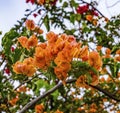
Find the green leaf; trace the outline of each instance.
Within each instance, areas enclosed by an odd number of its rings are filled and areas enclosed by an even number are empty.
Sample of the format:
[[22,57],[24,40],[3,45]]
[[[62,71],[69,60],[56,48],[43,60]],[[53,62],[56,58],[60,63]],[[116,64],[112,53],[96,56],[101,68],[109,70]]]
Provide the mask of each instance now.
[[79,21],[81,20],[81,15],[80,14],[76,14],[76,20]]
[[35,82],[36,86],[35,92],[37,96],[40,92],[40,89],[42,88],[46,88],[44,89],[48,90],[53,86],[49,85],[49,83],[47,81],[40,79],[39,80]]
[[50,30],[49,19],[48,15],[46,15],[44,19],[44,24],[48,32]]
[[68,7],[68,3],[65,1],[63,4],[63,8]]
[[70,2],[73,7],[77,8],[78,7],[78,3],[75,2],[75,0],[71,0]]
[[75,15],[76,14],[71,14],[70,17],[70,23],[71,21],[74,25],[75,22],[75,18],[76,20]]
[[11,54],[10,55],[11,58],[13,63],[14,63],[20,59],[22,52],[22,50],[18,48],[16,48],[14,52]]
[[51,94],[55,100],[58,98],[59,94],[58,90],[55,91]]
[[45,42],[46,41],[42,35],[38,36],[38,38],[40,41],[41,42]]

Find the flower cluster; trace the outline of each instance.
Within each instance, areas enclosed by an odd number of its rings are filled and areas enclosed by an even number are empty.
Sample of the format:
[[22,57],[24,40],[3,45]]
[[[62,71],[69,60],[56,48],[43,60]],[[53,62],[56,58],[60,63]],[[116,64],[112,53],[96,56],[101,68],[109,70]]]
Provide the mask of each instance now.
[[35,47],[35,51],[33,57],[27,58],[22,62],[19,61],[14,64],[13,67],[13,71],[17,73],[18,74],[23,74],[28,76],[32,76],[35,73],[36,69],[47,69],[47,67],[51,66],[51,63],[54,62],[54,67],[53,65],[54,71],[55,75],[56,73],[57,78],[63,81],[64,84],[67,77],[68,77],[68,73],[71,69],[71,62],[75,59],[73,58],[79,59],[82,61],[88,62],[90,66],[91,66],[98,70],[100,69],[102,65],[102,61],[99,54],[95,51],[91,52],[90,53],[87,46],[80,47],[83,45],[81,43],[76,41],[75,37],[71,35],[68,35],[64,34],[58,35],[51,31],[46,34],[46,37],[47,41],[43,43],[40,43],[35,35],[33,35],[28,39],[27,37],[23,36],[19,37],[18,40],[22,46],[28,50],[32,47]]
[[29,50],[30,48],[35,47],[37,46],[38,42],[38,40],[36,36],[34,35],[33,35],[29,38],[25,37],[27,36],[22,36],[18,38],[18,41],[22,46],[23,47]]
[[13,71],[17,74],[21,74],[29,76],[31,76],[35,73],[36,69],[33,64],[33,58],[30,57],[25,59],[24,60],[23,62],[17,61],[13,66]]
[[[76,10],[77,13],[82,15],[85,15],[86,20],[88,20],[90,22],[95,26],[98,24],[98,18],[95,18],[99,16],[99,15],[96,10],[92,7],[91,8],[89,4],[85,4],[87,5],[78,6]],[[83,16],[83,17],[84,17],[85,16]]]
[[38,27],[40,26],[36,26],[34,21],[32,20],[28,20],[30,19],[26,20],[25,25],[28,30],[34,31],[34,33],[41,34],[43,33],[43,30]]

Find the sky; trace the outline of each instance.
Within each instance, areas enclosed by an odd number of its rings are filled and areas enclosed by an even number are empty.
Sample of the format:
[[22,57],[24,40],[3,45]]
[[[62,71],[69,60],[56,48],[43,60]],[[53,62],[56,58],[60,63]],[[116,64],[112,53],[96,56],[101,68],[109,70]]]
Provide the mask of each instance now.
[[[6,32],[10,30],[10,28],[12,28],[17,22],[17,20],[20,20],[23,16],[24,18],[25,10],[26,8],[30,8],[30,4],[26,4],[25,1],[26,0],[0,0],[0,31],[2,31],[2,36],[1,34],[0,39],[2,38],[2,37],[5,33]],[[95,0],[97,1],[99,5],[98,4],[97,9],[101,11],[103,15],[104,14],[106,17],[110,18],[112,16],[116,15],[120,13],[120,0]],[[88,2],[92,0],[86,0]],[[0,41],[0,45],[1,44],[1,40]],[[115,5],[113,4],[118,3]],[[112,6],[113,5],[115,6]]]

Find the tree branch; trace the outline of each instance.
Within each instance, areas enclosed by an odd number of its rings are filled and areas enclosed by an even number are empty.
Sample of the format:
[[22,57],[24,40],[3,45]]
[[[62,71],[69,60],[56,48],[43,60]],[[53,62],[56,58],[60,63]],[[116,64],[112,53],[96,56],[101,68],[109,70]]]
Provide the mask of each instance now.
[[[60,82],[58,84],[51,89],[46,92],[42,95],[39,96],[31,101],[22,108],[19,112],[20,113],[25,113],[25,111],[29,109],[31,106],[35,105],[38,101],[52,93],[60,87],[64,85],[62,84],[64,83]],[[110,98],[118,102],[120,102],[120,99],[119,99],[109,92],[103,89],[99,86],[94,86],[90,84],[89,85],[86,81],[86,84],[90,86],[95,89],[96,89],[104,94]],[[69,79],[65,82],[68,83],[72,83],[76,81],[76,79]]]
[[22,83],[18,86],[13,90],[16,90],[24,84],[29,82],[33,80],[33,79],[37,77],[37,75],[33,77],[32,78],[22,82]]
[[[25,113],[25,111],[29,109],[31,106],[35,105],[38,101],[52,93],[60,87],[64,85],[62,84],[64,83],[60,82],[58,84],[51,89],[46,92],[42,95],[38,96],[38,97],[31,101],[20,110],[19,113]],[[66,83],[71,83],[76,81],[76,79],[69,79],[71,80],[67,80]]]
[[119,100],[116,96],[115,98],[115,95],[112,94],[106,90],[103,89],[99,86],[94,86],[89,84],[89,86],[90,86],[95,89],[96,89],[101,92],[103,93],[110,98],[118,102],[120,102],[120,98]]

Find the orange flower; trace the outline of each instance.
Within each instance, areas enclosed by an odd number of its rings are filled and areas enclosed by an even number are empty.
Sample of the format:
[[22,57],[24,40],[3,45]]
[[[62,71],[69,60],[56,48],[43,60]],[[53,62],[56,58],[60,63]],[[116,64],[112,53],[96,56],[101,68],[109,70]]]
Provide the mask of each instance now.
[[54,54],[55,52],[56,54],[64,48],[64,44],[65,42],[61,37],[57,39],[54,46],[53,50]]
[[110,55],[111,53],[111,51],[108,47],[105,52],[107,54],[105,55]]
[[17,102],[19,99],[17,96],[16,97],[10,100],[9,103],[13,106],[15,106]]
[[39,34],[43,34],[43,30],[42,29],[41,30],[39,26],[35,26],[35,30],[33,30]]
[[116,52],[116,54],[120,55],[120,50],[119,48]]
[[35,56],[42,59],[43,58],[45,58],[45,49],[44,49],[39,46],[38,45],[35,49],[35,53],[34,56]]
[[39,47],[38,45],[35,49],[34,60],[34,65],[38,68],[42,69],[45,68],[46,64],[45,57],[45,49],[42,48],[40,44]]
[[37,0],[37,2],[39,5],[43,5],[45,2],[45,0]]
[[56,41],[58,37],[59,36],[55,34],[55,33],[51,31],[47,33],[46,36],[47,39],[49,44],[54,44]]
[[115,60],[120,62],[120,56],[116,56],[115,59]]
[[65,72],[68,72],[71,68],[71,64],[67,62],[61,62],[61,64],[57,66],[60,68]]
[[33,76],[36,70],[34,66],[32,65],[27,65],[26,71],[25,69],[23,74],[29,76]]
[[62,34],[58,37],[61,38],[65,41],[66,40],[68,40],[68,36],[64,33],[65,34]]
[[22,45],[22,47],[26,48],[26,43],[28,42],[28,38],[26,36],[22,36],[18,38],[18,42]]
[[88,58],[88,47],[86,46],[80,49],[79,58],[83,59],[84,60],[86,58]]
[[32,35],[28,40],[26,44],[26,48],[29,49],[32,47],[33,47],[37,46],[38,42],[38,40],[36,36],[34,35]]
[[92,82],[90,84],[94,86],[95,86],[99,83],[99,79],[97,75],[92,75]]
[[69,34],[67,41],[72,43],[75,42],[76,42],[76,40],[74,36],[70,35]]
[[44,69],[45,69],[46,65],[46,63],[45,58],[42,58],[42,59],[36,56],[35,56],[34,60],[35,58],[34,64],[37,68]]
[[27,86],[22,86],[16,91],[19,92],[25,92],[29,90],[29,89],[25,87]]
[[52,47],[47,46],[45,52],[45,59],[47,66],[49,66],[51,62],[52,61],[53,61],[55,57],[52,51]]
[[97,20],[95,18],[92,22],[95,27],[97,24]]
[[84,75],[81,75],[76,81],[76,85],[77,87],[81,87],[85,88],[86,84],[85,83],[86,79]]
[[[13,71],[17,74],[23,74],[29,76],[33,76],[33,74],[34,74],[36,70],[33,64],[29,63],[31,62],[27,60],[29,59],[26,60],[25,58],[25,61],[22,62],[18,61],[13,65]],[[28,64],[29,64],[29,65],[28,66]]]
[[27,29],[30,30],[34,30],[35,28],[35,24],[33,20],[26,20],[25,24]]
[[97,107],[95,103],[93,103],[90,105],[90,109],[89,112],[91,113],[95,113],[97,111]]
[[88,62],[90,65],[98,70],[101,68],[102,64],[102,60],[99,54],[97,53],[99,52],[93,51],[89,53],[89,57]]
[[60,66],[62,62],[70,62],[67,60],[68,58],[66,60],[67,55],[62,52],[64,51],[60,52],[59,52],[57,56],[54,60],[55,64],[58,66]]
[[78,58],[79,57],[80,49],[81,48],[73,47],[71,53],[73,58]]
[[43,104],[38,104],[40,105],[36,105],[35,108],[35,112],[38,113],[43,113],[44,109],[44,108]]
[[109,20],[108,17],[107,19],[106,17],[105,20],[108,24]]
[[55,67],[54,69],[54,73],[55,73],[58,79],[62,80],[63,84],[64,84],[67,77],[67,72],[63,71],[60,67]]
[[58,110],[54,112],[57,113],[65,113],[63,112],[59,110]]
[[57,54],[57,56],[54,61],[58,67],[62,62],[68,62],[69,64],[72,60],[71,50],[72,48],[70,44],[66,44],[62,51]]
[[97,111],[98,110],[94,108],[90,108],[89,111],[91,113],[96,113]]
[[102,46],[98,46],[96,47],[97,51],[100,51],[102,48]]
[[28,64],[26,65],[30,65],[34,63],[34,59],[31,57],[24,59],[23,63]]
[[13,66],[13,70],[16,74],[20,74],[24,72],[24,68],[25,69],[27,65],[26,65],[19,61],[17,61]]
[[86,19],[91,22],[93,20],[93,16],[91,15],[86,15]]
[[36,46],[38,47],[42,47],[40,48],[45,49],[47,47],[47,43],[41,43]]
[[76,110],[79,112],[85,111],[84,110],[84,108],[82,107],[80,107]]

